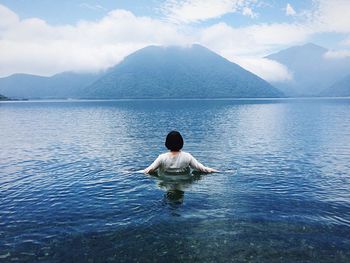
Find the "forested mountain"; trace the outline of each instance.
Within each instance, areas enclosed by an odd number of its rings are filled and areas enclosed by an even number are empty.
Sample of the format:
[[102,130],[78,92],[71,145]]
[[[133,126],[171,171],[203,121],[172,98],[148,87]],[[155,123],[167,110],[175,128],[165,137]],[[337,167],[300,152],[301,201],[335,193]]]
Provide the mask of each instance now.
[[292,80],[281,83],[273,83],[273,85],[289,95],[294,96],[318,96],[320,92],[326,89],[339,80],[345,77],[349,73],[350,65],[350,58],[334,58],[327,56],[328,49],[310,43],[300,46],[295,46],[267,56],[266,58],[274,60],[286,66],[292,74],[293,78]]
[[279,97],[284,95],[268,83],[252,73],[233,63],[204,47],[199,45],[194,45],[190,47],[170,47],[150,46],[142,49],[126,57],[121,63],[110,69],[107,73],[94,83],[85,89],[85,98],[221,98],[244,97]]
[[338,81],[330,87],[326,89],[320,93],[321,96],[334,97],[341,97],[350,96],[350,74],[344,78],[339,81]]
[[0,78],[0,93],[8,97],[15,98],[35,99],[38,98],[42,99],[59,98],[69,98],[73,97],[77,98],[82,95],[82,90],[88,85],[94,82],[101,74],[84,74],[69,72],[64,72],[50,77],[46,77],[26,74],[15,74],[4,78]]

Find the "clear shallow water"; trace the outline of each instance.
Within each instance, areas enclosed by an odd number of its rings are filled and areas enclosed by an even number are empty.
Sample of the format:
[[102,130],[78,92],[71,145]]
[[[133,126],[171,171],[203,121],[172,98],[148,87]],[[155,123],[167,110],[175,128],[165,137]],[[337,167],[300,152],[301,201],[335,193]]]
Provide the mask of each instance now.
[[[5,102],[0,105],[0,262],[137,262],[319,262],[350,262],[350,99],[333,100],[225,100],[207,101],[203,100],[135,101]],[[165,150],[163,145],[165,136],[172,128],[181,131],[185,140],[185,149],[203,163],[223,171],[217,174],[195,176],[192,180],[170,181],[144,175],[136,171],[144,168]]]

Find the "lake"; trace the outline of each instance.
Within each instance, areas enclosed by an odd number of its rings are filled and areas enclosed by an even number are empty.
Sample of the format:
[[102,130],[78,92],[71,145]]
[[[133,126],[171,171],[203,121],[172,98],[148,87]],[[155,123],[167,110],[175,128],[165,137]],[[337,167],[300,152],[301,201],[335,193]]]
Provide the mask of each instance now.
[[[248,100],[125,100],[103,101],[22,101],[0,102],[0,262],[350,262],[350,99],[252,99]],[[165,151],[164,142],[166,134],[173,129],[181,131],[185,142],[184,149],[205,165],[219,169],[220,173],[194,176],[186,180],[165,180],[138,172],[146,167],[161,153]]]

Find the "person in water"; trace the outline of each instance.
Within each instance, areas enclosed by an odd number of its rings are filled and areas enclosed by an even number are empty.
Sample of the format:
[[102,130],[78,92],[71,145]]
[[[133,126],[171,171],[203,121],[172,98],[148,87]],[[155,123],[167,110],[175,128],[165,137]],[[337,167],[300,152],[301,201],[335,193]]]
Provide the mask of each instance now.
[[158,168],[158,174],[190,174],[191,168],[197,171],[207,173],[218,172],[216,169],[210,168],[203,165],[199,162],[189,153],[181,151],[184,143],[183,139],[181,135],[178,131],[172,131],[166,136],[165,147],[170,151],[159,155],[157,159],[148,167],[144,169],[144,173],[148,174],[157,171]]

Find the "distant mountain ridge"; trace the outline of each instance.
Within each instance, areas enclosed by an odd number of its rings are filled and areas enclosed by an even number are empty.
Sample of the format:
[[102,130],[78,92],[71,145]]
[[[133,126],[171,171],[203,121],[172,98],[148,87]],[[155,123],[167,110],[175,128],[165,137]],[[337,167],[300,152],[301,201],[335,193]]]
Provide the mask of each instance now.
[[50,77],[39,76],[27,74],[15,74],[4,78],[0,78],[0,93],[5,95],[11,98],[44,99],[80,97],[83,88],[92,83],[102,75],[98,74],[81,73],[67,72],[63,72]]
[[114,67],[106,74],[85,89],[86,98],[222,98],[245,97],[280,97],[284,95],[264,80],[204,47],[199,45],[194,45],[190,47],[169,47],[149,46],[138,51],[128,56],[120,63]]
[[8,98],[0,94],[0,101],[7,100],[8,100]]
[[327,49],[311,43],[309,43],[304,45],[291,47],[274,54],[269,55],[266,58],[276,61],[286,66],[293,73],[293,80],[280,83],[273,83],[273,85],[289,95],[294,96],[318,96],[324,90],[328,88],[337,81],[345,77],[349,73],[350,65],[350,58],[326,58]]
[[66,72],[49,77],[36,76],[25,74],[17,74],[4,78],[0,78],[0,93],[12,98],[40,99],[65,98],[111,99],[118,98],[222,98],[245,97],[280,97],[284,95],[264,80],[204,47],[199,45],[194,45],[190,47],[171,47],[149,46],[133,53],[126,57],[122,62],[100,74],[82,74],[70,72]]
[[346,77],[338,81],[328,88],[324,90],[320,93],[320,96],[335,97],[346,97],[350,96],[350,75],[349,73]]
[[350,62],[350,58],[327,58],[327,49],[317,45],[310,43],[305,45],[291,47],[266,57],[285,65],[293,75],[293,80],[282,82],[272,82],[273,86],[257,76],[202,46],[196,45],[187,48],[183,47],[171,47],[149,46],[133,53],[128,56],[120,63],[104,72],[96,74],[65,72],[49,77],[38,76],[26,74],[15,74],[8,77],[0,78],[0,94],[15,99],[45,99],[68,98],[86,98],[90,99],[99,98],[109,99],[118,98],[213,98],[272,97],[291,96],[349,96],[348,89]]

